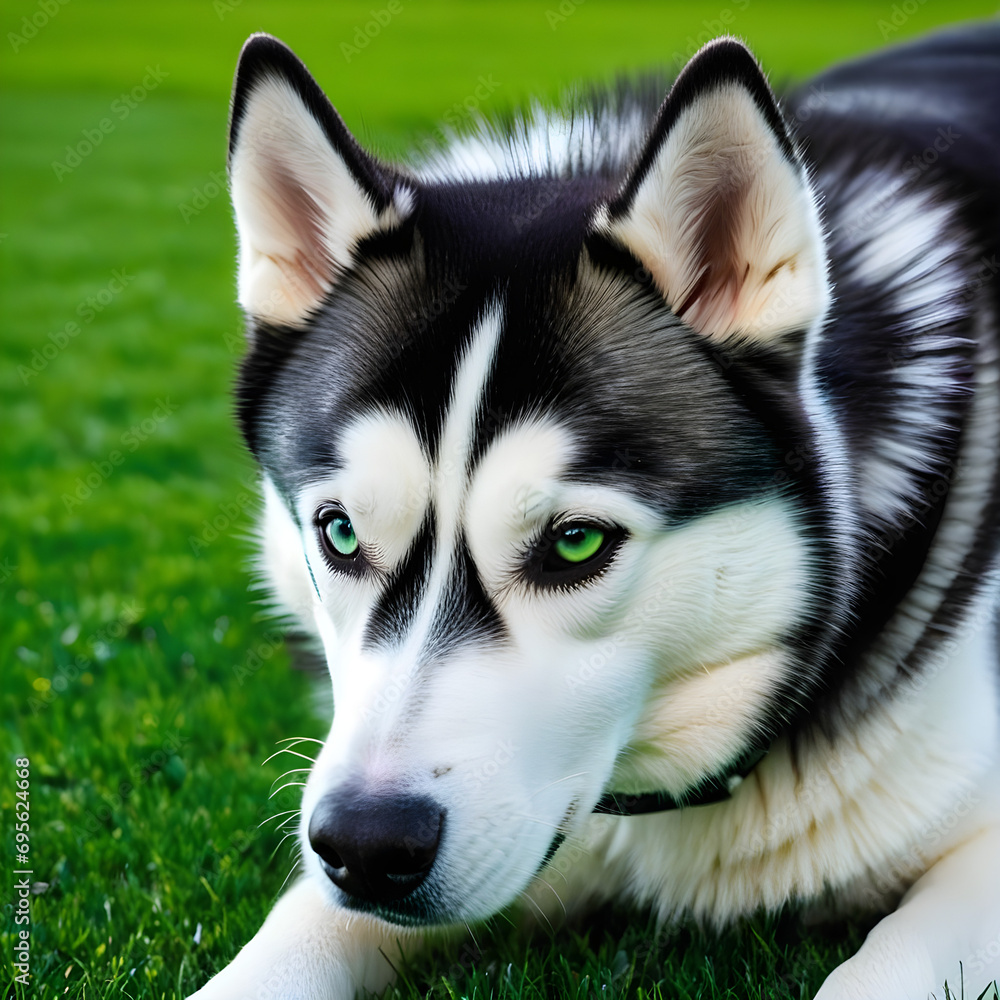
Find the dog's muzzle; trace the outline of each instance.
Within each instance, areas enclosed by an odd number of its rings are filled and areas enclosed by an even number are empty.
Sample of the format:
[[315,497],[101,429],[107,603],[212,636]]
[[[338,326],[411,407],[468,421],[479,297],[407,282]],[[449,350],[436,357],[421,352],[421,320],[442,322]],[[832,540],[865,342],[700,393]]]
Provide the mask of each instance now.
[[353,785],[325,794],[313,811],[308,828],[309,841],[327,875],[343,892],[361,902],[376,905],[399,901],[413,893],[425,880],[435,861],[443,829],[445,810],[431,798],[401,794],[366,794]]

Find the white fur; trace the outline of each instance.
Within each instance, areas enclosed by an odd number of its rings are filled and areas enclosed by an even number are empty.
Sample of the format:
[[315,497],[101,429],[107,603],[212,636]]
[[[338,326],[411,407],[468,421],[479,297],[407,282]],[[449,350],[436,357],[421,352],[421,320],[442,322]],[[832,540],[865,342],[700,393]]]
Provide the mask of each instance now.
[[[616,489],[561,482],[560,474],[576,445],[565,429],[546,421],[524,423],[496,440],[467,485],[461,476],[436,476],[400,414],[368,415],[342,433],[352,459],[337,482],[313,485],[302,506],[333,497],[359,503],[359,537],[370,546],[377,528],[390,564],[417,528],[427,502],[453,512],[447,539],[461,523],[484,581],[513,633],[514,649],[492,654],[473,648],[422,673],[408,641],[396,657],[363,653],[355,639],[374,589],[322,574],[318,625],[328,647],[338,711],[304,797],[304,817],[332,780],[359,769],[378,780],[417,779],[443,803],[458,834],[438,861],[458,919],[474,919],[495,911],[525,886],[552,831],[561,826],[570,837],[529,893],[534,907],[549,915],[625,894],[654,904],[665,917],[689,912],[718,924],[759,907],[810,899],[839,885],[843,904],[883,902],[939,862],[951,875],[921,878],[900,909],[824,988],[823,999],[921,997],[958,977],[955,961],[988,947],[1000,922],[998,871],[989,865],[1000,814],[994,764],[1000,754],[989,613],[901,698],[877,701],[855,731],[833,744],[816,732],[793,763],[787,746],[778,744],[725,804],[628,819],[588,815],[606,782],[673,789],[725,759],[726,743],[752,728],[756,701],[781,674],[782,664],[766,647],[795,616],[804,565],[794,520],[779,504],[751,505],[657,537],[652,513]],[[370,984],[385,934],[418,945],[408,934],[345,915],[321,902],[329,883],[309,860],[305,880],[291,895],[317,900],[306,910],[324,944],[314,954],[289,932],[288,907],[279,908],[232,966],[197,996],[202,1000],[246,995],[233,982],[255,983],[301,963],[288,996],[349,998],[356,986]],[[633,534],[611,571],[579,595],[533,595],[509,580],[516,551],[556,511],[615,519]],[[449,417],[455,469],[463,469],[471,406],[490,356],[498,319],[484,320],[460,371]],[[978,980],[966,961],[965,982],[978,992],[993,974],[984,961]],[[381,490],[387,461],[400,477],[394,488]],[[947,913],[948,936],[925,932]],[[415,699],[435,709],[413,720]],[[402,498],[419,498],[411,512]]]
[[905,178],[886,171],[864,170],[850,183],[847,212],[840,218],[841,239],[861,249],[849,257],[852,277],[891,297],[894,307],[907,317],[907,327],[920,337],[921,353],[914,357],[904,354],[887,360],[885,379],[897,390],[893,429],[882,431],[874,440],[874,454],[859,463],[858,478],[861,504],[867,513],[896,529],[920,497],[917,475],[926,471],[926,456],[935,454],[940,428],[930,415],[955,363],[947,334],[939,334],[936,345],[928,332],[940,330],[963,315],[962,293],[968,281],[952,233],[956,226],[954,205],[942,203],[931,191],[911,191]]
[[479,117],[471,119],[469,131],[463,134],[449,131],[447,144],[429,152],[414,165],[414,174],[427,181],[484,181],[536,177],[560,177],[594,173],[603,168],[620,169],[629,163],[639,151],[648,124],[639,108],[623,113],[583,110],[570,115],[546,108],[536,102],[531,109],[516,116],[510,124],[510,134]]
[[[343,431],[339,450],[352,456],[335,479],[308,487],[300,501],[299,520],[307,526],[317,505],[334,498],[348,507],[363,547],[377,552],[381,573],[389,573],[423,518],[425,504],[433,504],[439,531],[428,581],[408,632],[392,650],[363,649],[361,634],[380,583],[316,570],[321,599],[315,624],[327,648],[337,709],[334,724],[310,776],[302,804],[305,818],[328,788],[353,776],[434,796],[449,814],[449,838],[434,867],[455,919],[482,919],[513,900],[535,872],[556,829],[578,829],[612,778],[639,784],[650,777],[681,792],[696,777],[726,763],[744,735],[754,732],[754,708],[788,668],[781,655],[767,652],[804,612],[801,599],[807,568],[799,529],[787,506],[776,501],[735,507],[663,535],[655,514],[621,490],[562,481],[560,474],[578,446],[564,428],[547,421],[528,421],[498,437],[465,483],[470,431],[501,317],[486,315],[459,370],[437,464],[432,467],[398,414],[368,415]],[[623,524],[631,534],[612,565],[597,581],[572,593],[525,588],[516,571],[520,553],[555,516]],[[482,582],[503,617],[511,639],[500,649],[467,648],[427,662],[426,636],[446,585],[459,529],[464,531]],[[743,685],[745,709],[711,718],[707,728],[682,710],[711,708],[713,682]],[[636,723],[655,685],[664,691],[659,741]],[[309,528],[305,546],[315,569],[323,564]],[[306,842],[306,872],[324,878]],[[398,482],[395,489],[379,490],[387,465]],[[414,510],[399,510],[403,495],[420,498]],[[756,542],[763,534],[772,541],[763,554]]]
[[269,477],[264,476],[261,486],[264,503],[264,515],[259,529],[260,549],[259,570],[265,575],[270,585],[270,592],[274,596],[276,614],[300,623],[309,622],[316,595],[303,549],[300,532]]
[[[764,906],[776,908],[789,900],[809,901],[828,887],[849,885],[852,899],[870,905],[890,896],[969,833],[967,824],[946,824],[952,811],[985,802],[983,768],[998,752],[997,713],[989,696],[999,693],[989,656],[989,628],[973,634],[927,682],[920,682],[909,696],[887,705],[876,704],[857,732],[833,744],[817,734],[793,767],[787,746],[777,745],[735,792],[731,801],[715,806],[622,820],[593,816],[582,839],[561,849],[594,855],[591,878],[606,887],[607,899],[626,891],[659,907],[664,916],[692,913],[717,924]],[[746,695],[740,682],[717,689],[707,708],[718,717],[738,709]],[[557,854],[551,874],[542,878],[558,889],[561,875],[581,862],[562,868]],[[541,885],[534,890],[541,904],[546,894]],[[927,818],[944,817],[940,830]],[[976,727],[971,740],[965,725]]]

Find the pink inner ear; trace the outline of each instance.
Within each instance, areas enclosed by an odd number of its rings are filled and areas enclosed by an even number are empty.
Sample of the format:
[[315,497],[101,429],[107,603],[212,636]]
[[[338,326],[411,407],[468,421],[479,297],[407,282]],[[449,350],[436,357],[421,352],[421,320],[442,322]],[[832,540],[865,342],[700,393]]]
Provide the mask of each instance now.
[[[394,200],[380,212],[373,195],[362,186],[356,174],[294,85],[282,76],[263,75],[247,95],[237,138],[230,159],[231,188],[240,240],[239,303],[251,314],[293,326],[301,325],[323,301],[343,269],[350,267],[357,242],[398,218]],[[351,146],[352,155],[363,156]]]
[[294,283],[302,298],[317,300],[326,293],[334,272],[334,263],[323,236],[325,222],[322,212],[303,185],[271,157],[263,157],[263,171],[270,177],[270,190],[280,216],[295,235],[288,244],[295,247],[294,258],[281,262],[288,279]]
[[750,188],[750,182],[733,170],[716,179],[701,198],[703,204],[691,227],[695,260],[691,268],[697,277],[674,308],[678,315],[691,325],[697,327],[713,318],[724,316],[731,320],[736,313],[739,296],[749,271],[749,263],[744,260],[745,252],[741,245],[744,212]]
[[651,154],[625,207],[614,206],[596,219],[597,226],[625,246],[648,269],[670,307],[696,332],[720,341],[735,336],[756,341],[778,343],[786,333],[811,327],[824,313],[829,301],[825,247],[817,207],[801,165],[781,142],[752,94],[737,81],[710,85],[685,105]]

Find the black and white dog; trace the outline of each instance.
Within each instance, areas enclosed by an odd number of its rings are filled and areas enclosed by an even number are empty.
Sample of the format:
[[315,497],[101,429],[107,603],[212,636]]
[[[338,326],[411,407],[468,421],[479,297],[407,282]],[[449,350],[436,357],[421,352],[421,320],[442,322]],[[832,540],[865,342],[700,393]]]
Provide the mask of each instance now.
[[779,105],[751,54],[735,39],[718,39],[696,55],[669,90],[640,86],[580,98],[564,112],[534,110],[504,125],[486,123],[410,167],[382,164],[360,147],[302,64],[274,37],[251,37],[240,58],[232,105],[229,167],[239,238],[239,294],[250,341],[239,379],[239,419],[265,476],[264,558],[278,599],[324,644],[336,714],[310,773],[301,808],[303,875],[232,964],[195,995],[201,1000],[268,997],[331,1000],[388,984],[395,947],[418,949],[425,929],[479,921],[512,904],[558,916],[615,897],[716,925],[784,904],[885,913],[859,952],[826,980],[820,999],[922,1000],[948,983],[975,998],[1000,972],[1000,683],[995,626],[1000,488],[1000,27],[968,28],[832,70]]

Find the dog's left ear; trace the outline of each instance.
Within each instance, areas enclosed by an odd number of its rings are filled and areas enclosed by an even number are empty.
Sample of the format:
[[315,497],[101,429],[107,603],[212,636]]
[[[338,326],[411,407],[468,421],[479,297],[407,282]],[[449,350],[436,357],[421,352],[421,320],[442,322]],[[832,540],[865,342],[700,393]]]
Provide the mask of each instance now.
[[807,328],[824,315],[829,299],[825,246],[814,197],[769,85],[750,52],[733,38],[721,38],[704,47],[684,69],[661,107],[640,158],[617,196],[597,213],[594,228],[622,245],[647,269],[673,311],[699,333],[720,342],[733,338],[780,346],[782,334]]

